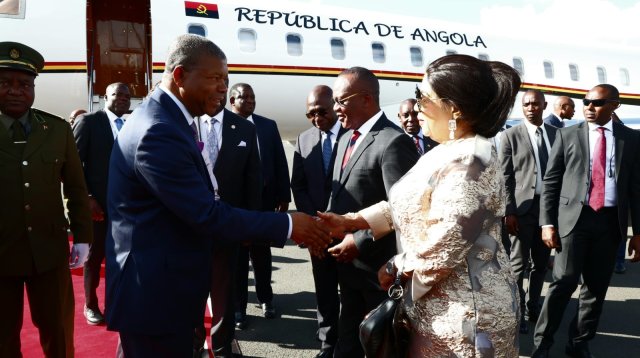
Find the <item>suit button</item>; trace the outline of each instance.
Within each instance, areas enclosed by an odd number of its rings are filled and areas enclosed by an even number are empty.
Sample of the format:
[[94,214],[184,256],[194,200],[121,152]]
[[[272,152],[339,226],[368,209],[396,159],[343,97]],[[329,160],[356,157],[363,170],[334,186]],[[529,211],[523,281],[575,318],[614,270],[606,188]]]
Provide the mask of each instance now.
[[27,231],[30,232],[32,231],[32,227],[30,225],[28,228],[27,226]]
[[30,184],[28,183],[24,183],[24,186],[27,188],[31,187],[30,186]]
[[29,211],[31,208],[29,204],[26,204],[28,205],[24,205],[26,206],[24,207],[26,211]]
[[23,161],[22,164],[23,166],[27,166],[28,164],[28,162],[27,161]]

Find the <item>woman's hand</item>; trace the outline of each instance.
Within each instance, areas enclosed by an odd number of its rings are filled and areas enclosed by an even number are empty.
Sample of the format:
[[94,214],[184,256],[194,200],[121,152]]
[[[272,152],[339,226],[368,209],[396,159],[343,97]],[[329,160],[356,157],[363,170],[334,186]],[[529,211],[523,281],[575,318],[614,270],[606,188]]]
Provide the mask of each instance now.
[[344,215],[340,215],[329,212],[317,212],[317,215],[330,230],[330,235],[335,238],[341,239],[345,238],[345,234],[354,232],[358,230],[366,229],[369,227],[367,222],[357,213],[348,213]]

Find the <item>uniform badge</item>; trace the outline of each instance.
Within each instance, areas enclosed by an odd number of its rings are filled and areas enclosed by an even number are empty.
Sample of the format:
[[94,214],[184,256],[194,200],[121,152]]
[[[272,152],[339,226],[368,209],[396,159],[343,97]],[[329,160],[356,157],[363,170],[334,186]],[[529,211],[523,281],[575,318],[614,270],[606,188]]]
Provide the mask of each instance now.
[[15,60],[19,58],[20,57],[20,53],[18,49],[14,48],[10,50],[9,55],[11,58]]
[[235,129],[235,125],[232,125],[231,128],[234,129]]

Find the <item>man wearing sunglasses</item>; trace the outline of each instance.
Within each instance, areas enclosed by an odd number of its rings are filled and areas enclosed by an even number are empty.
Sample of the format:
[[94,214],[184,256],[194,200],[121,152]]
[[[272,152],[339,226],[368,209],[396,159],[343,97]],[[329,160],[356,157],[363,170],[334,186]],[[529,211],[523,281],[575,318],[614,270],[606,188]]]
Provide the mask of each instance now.
[[536,349],[532,357],[548,357],[554,334],[561,322],[565,308],[577,286],[581,275],[583,280],[579,297],[579,307],[569,327],[569,338],[565,350],[571,357],[592,357],[587,343],[595,336],[605,297],[613,270],[618,245],[626,236],[629,213],[631,218],[633,234],[628,248],[633,262],[640,261],[640,133],[612,121],[611,114],[620,104],[618,91],[613,85],[601,84],[591,89],[583,100],[583,111],[586,121],[557,132],[555,142],[551,152],[543,185],[540,203],[540,224],[542,228],[542,240],[548,247],[557,249],[553,273],[553,281],[549,287],[535,331],[534,342]]
[[[343,127],[348,129],[337,145],[333,176],[332,191],[328,210],[338,214],[355,212],[384,200],[388,200],[389,188],[415,164],[419,156],[415,146],[409,137],[387,118],[379,106],[379,81],[372,72],[362,67],[354,67],[341,72],[333,85],[334,109]],[[363,357],[364,353],[358,337],[358,328],[365,315],[388,297],[378,284],[377,270],[396,253],[396,240],[394,232],[374,241],[369,231],[360,231],[346,236],[343,241],[329,249],[329,253],[338,261],[341,308],[339,322],[338,338],[333,357]]]
[[[336,143],[347,130],[341,126],[333,109],[332,91],[330,87],[321,85],[313,88],[307,98],[306,109],[306,116],[313,126],[298,136],[293,162],[291,187],[297,210],[314,216],[317,211],[324,211],[327,207],[331,190],[331,183],[334,164]],[[318,326],[317,337],[321,344],[321,349],[316,358],[333,357],[333,352],[337,337],[340,305],[338,293],[338,281],[337,264],[335,258],[325,252],[325,257],[311,256],[317,303],[317,312]]]

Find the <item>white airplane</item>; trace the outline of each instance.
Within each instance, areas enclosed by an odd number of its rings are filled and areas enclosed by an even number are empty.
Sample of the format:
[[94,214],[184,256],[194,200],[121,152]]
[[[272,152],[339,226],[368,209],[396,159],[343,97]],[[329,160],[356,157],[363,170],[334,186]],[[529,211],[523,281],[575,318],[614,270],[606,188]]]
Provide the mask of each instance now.
[[[371,12],[365,10],[276,1],[230,0],[209,0],[202,2],[167,0],[0,0],[0,29],[3,39],[27,44],[41,52],[46,62],[44,70],[36,81],[36,107],[65,117],[76,108],[92,110],[101,108],[100,98],[109,82],[129,83],[134,98],[141,100],[161,77],[168,45],[178,34],[193,33],[204,35],[219,45],[227,54],[231,83],[244,82],[251,84],[257,96],[257,113],[277,120],[283,139],[292,140],[310,125],[304,116],[306,95],[315,84],[332,84],[336,75],[344,68],[362,66],[373,70],[381,80],[381,104],[390,117],[394,117],[400,101],[411,97],[429,62],[448,53],[462,53],[510,64],[522,74],[522,89],[539,89],[546,92],[549,112],[556,95],[567,95],[579,100],[597,83],[611,83],[620,90],[623,105],[617,112],[621,120],[640,117],[640,48],[616,47],[589,43],[560,44],[519,39],[509,35],[508,28],[501,34],[489,33],[480,28],[432,19]],[[516,104],[512,117],[519,118],[523,115]],[[581,104],[577,102],[576,119],[581,117]]]

